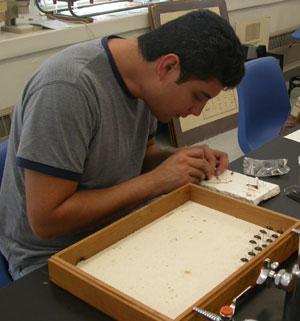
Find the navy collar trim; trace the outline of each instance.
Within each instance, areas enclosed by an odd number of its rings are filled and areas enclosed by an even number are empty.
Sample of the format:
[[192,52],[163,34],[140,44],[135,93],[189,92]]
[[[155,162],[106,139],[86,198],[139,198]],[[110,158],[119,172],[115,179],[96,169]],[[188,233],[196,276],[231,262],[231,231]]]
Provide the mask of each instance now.
[[122,39],[122,37],[111,35],[112,36],[107,36],[103,38],[102,38],[101,42],[104,49],[108,57],[109,61],[111,67],[115,77],[123,92],[130,98],[137,98],[133,96],[126,85],[118,69],[114,59],[110,50],[108,46],[108,41],[111,39],[118,38]]

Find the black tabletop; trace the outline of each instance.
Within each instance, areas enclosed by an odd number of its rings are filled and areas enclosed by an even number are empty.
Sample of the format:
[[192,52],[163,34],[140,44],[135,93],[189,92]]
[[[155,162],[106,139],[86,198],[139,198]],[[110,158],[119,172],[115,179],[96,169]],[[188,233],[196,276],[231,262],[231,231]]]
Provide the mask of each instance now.
[[[284,195],[284,188],[291,185],[300,185],[300,167],[298,163],[298,156],[300,156],[300,143],[281,137],[248,154],[247,156],[256,159],[279,159],[284,158],[288,159],[288,166],[290,169],[290,173],[280,176],[276,176],[269,178],[262,178],[263,180],[280,185],[281,192],[280,195],[259,204],[263,207],[300,219],[300,204]],[[243,172],[243,156],[230,164],[230,169],[234,170],[238,172]]]
[[[49,281],[47,265],[14,282],[8,287],[4,289],[0,289],[0,320],[7,321],[97,321],[101,320],[106,321],[114,320],[53,284]],[[284,292],[274,287],[268,288],[257,289],[246,298],[245,297],[243,304],[237,308],[237,313],[234,321],[241,321],[247,318],[262,321],[281,321],[285,294]],[[288,164],[291,170],[288,174],[278,177],[265,179],[280,185],[281,189],[289,185],[298,184],[298,167],[299,143],[283,138],[279,138],[254,152],[250,153],[248,157],[263,159],[284,158],[288,158]],[[261,206],[295,217],[300,218],[300,204],[293,200],[288,198],[282,194],[270,200],[264,202]],[[241,158],[231,163],[230,168],[236,171],[242,172],[242,164],[243,158]]]

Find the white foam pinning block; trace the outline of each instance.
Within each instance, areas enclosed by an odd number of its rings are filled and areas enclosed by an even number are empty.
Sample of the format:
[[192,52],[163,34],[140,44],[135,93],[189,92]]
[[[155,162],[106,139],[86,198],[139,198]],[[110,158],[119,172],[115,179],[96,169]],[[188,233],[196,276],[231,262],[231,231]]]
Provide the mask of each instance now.
[[228,170],[226,170],[223,174],[217,177],[214,177],[207,181],[202,181],[201,185],[213,190],[217,191],[222,193],[257,205],[262,201],[270,198],[280,193],[280,187],[276,184],[266,182],[256,177],[252,177],[242,174]]
[[285,138],[296,141],[296,142],[300,142],[300,129],[298,130],[297,130],[290,134],[283,137]]

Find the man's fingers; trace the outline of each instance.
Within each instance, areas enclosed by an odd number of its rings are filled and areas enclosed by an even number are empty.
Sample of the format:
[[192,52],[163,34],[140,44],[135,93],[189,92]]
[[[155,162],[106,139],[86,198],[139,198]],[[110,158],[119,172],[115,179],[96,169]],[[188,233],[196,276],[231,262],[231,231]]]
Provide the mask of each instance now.
[[216,174],[215,173],[215,170],[217,165],[217,161],[215,155],[214,156],[214,151],[208,148],[209,147],[205,145],[203,148],[204,152],[204,157],[209,163],[211,167],[212,171],[212,175]]
[[229,162],[227,154],[223,152],[215,150],[214,153],[217,160],[215,175],[218,176],[222,174],[228,167]]
[[208,161],[204,159],[192,158],[190,158],[188,162],[188,165],[192,168],[198,170],[200,170],[205,175],[204,180],[205,178],[209,179],[212,176],[214,171]]
[[199,183],[201,181],[206,179],[206,174],[201,170],[191,169],[193,170],[190,170],[189,174],[191,178],[191,180],[193,183],[196,179],[197,183]]
[[213,175],[217,176],[223,173],[227,169],[228,165],[228,157],[226,153],[216,150],[212,150],[206,145],[199,145],[201,146],[188,147],[180,150],[177,155],[179,156],[179,153],[182,157],[182,161],[186,162],[187,165],[191,167],[202,171],[205,175],[205,179],[210,179]]
[[186,152],[188,156],[198,158],[204,158],[204,150],[202,148],[196,147],[192,147],[187,149],[186,148]]
[[208,162],[210,166],[210,170],[209,177],[215,175],[217,164],[218,161],[214,153],[214,150],[212,150],[206,145],[199,145],[190,149],[189,156],[193,157],[203,158]]

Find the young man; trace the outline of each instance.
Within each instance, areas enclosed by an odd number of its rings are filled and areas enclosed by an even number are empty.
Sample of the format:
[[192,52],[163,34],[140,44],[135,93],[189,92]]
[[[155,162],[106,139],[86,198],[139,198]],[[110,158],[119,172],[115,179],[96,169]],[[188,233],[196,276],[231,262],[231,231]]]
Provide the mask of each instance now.
[[155,144],[156,120],[167,122],[173,117],[199,115],[207,101],[218,94],[222,89],[236,86],[244,75],[243,54],[240,42],[227,22],[215,14],[208,11],[194,11],[136,39],[124,39],[113,36],[72,46],[51,58],[38,70],[26,86],[14,112],[5,170],[0,197],[0,250],[8,260],[11,274],[15,279],[46,263],[50,255],[115,220],[137,205],[157,196],[171,191],[189,182],[195,183],[223,172],[228,164],[227,154],[204,147],[183,148],[174,152],[162,151]]

